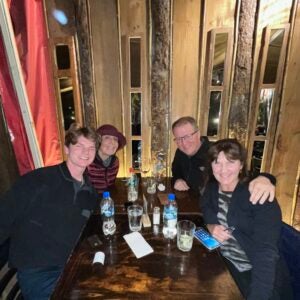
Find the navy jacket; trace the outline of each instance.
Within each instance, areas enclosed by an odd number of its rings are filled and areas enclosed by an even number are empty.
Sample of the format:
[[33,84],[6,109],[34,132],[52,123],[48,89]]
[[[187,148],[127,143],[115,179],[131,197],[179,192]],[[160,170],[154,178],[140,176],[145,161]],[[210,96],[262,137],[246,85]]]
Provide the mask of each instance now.
[[9,259],[10,265],[19,269],[48,267],[55,266],[61,266],[65,264],[83,228],[91,213],[97,206],[97,193],[88,182],[88,177],[85,178],[85,184],[81,187],[75,190],[74,181],[65,163],[59,165],[37,169],[21,177],[9,191],[0,200],[0,245],[4,243],[7,239],[10,239],[10,244]]
[[[249,201],[250,195],[248,189],[248,184],[239,183],[234,191],[228,209],[227,218],[228,226],[234,226],[235,230],[232,233],[246,253],[252,265],[251,278],[251,283],[247,299],[259,300],[260,299],[270,299],[272,296],[279,258],[278,244],[281,228],[281,211],[276,199],[272,202],[267,201],[262,205],[254,205]],[[201,202],[201,207],[206,224],[220,224],[217,217],[218,209],[218,183],[215,181],[209,183],[205,191],[204,196]]]

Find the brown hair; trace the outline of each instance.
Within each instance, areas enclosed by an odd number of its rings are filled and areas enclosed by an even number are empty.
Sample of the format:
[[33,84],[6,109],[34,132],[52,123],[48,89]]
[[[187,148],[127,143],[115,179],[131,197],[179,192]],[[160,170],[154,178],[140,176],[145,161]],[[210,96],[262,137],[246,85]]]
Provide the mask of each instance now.
[[235,139],[223,139],[216,142],[209,148],[208,155],[208,156],[210,171],[211,176],[212,174],[211,166],[212,162],[216,160],[220,152],[224,153],[227,159],[232,160],[239,160],[243,166],[239,175],[239,179],[242,180],[246,179],[247,173],[247,169],[246,164],[247,156],[245,148]]
[[99,141],[99,137],[97,133],[96,133],[94,129],[88,126],[86,127],[82,127],[78,124],[76,123],[72,123],[66,133],[65,138],[65,146],[69,148],[70,144],[74,145],[78,142],[78,138],[82,136],[94,142],[95,142],[96,149],[98,149]]
[[197,122],[196,121],[193,117],[189,116],[185,116],[183,117],[182,117],[175,121],[172,125],[172,131],[173,131],[175,127],[179,127],[186,124],[191,124],[196,131],[198,128]]

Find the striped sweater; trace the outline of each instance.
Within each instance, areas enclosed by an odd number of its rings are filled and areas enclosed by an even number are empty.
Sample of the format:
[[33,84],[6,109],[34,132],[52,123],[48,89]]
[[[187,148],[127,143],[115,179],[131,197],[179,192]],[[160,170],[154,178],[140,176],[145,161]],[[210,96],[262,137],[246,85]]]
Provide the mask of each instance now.
[[119,161],[117,157],[113,156],[109,165],[109,166],[105,167],[101,158],[97,155],[96,156],[94,161],[87,169],[87,170],[90,181],[93,185],[99,194],[101,193],[114,184],[119,168]]

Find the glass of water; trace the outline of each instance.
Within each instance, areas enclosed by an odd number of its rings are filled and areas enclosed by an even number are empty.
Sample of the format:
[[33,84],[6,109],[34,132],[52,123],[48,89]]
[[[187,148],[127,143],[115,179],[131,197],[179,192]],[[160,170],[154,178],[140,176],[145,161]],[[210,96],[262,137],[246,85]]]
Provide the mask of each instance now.
[[139,205],[132,205],[128,207],[127,211],[128,213],[129,227],[131,231],[140,231],[141,229],[142,224],[141,220],[143,212],[143,207]]
[[193,244],[193,240],[194,234],[196,227],[194,223],[188,220],[182,220],[177,223],[177,247],[182,251],[187,252],[191,250]]

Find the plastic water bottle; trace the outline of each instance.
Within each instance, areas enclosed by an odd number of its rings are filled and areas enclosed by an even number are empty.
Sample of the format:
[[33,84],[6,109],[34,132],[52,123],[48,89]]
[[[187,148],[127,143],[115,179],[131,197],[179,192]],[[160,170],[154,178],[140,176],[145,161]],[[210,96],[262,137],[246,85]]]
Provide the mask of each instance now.
[[163,217],[163,234],[165,238],[169,238],[172,239],[176,236],[177,232],[176,223],[177,225],[177,217],[178,209],[177,204],[175,200],[175,195],[173,194],[169,194],[168,197],[168,203],[164,206]]
[[106,192],[103,192],[103,198],[100,205],[101,207],[101,214],[103,225],[102,227],[104,235],[113,235],[116,230],[116,225],[114,219],[114,203],[108,191],[104,191]]

